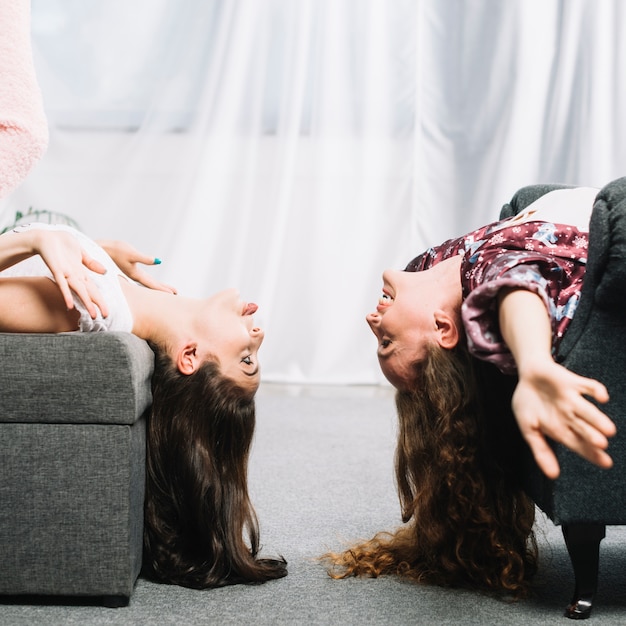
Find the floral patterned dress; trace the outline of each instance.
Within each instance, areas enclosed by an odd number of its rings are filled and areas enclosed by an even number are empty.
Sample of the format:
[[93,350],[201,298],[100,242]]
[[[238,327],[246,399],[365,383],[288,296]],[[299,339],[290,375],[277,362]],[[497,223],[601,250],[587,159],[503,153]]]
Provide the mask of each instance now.
[[572,226],[540,221],[520,221],[515,216],[481,228],[459,238],[446,241],[442,245],[429,249],[408,264],[405,271],[423,271],[456,254],[462,255],[461,280],[463,297],[462,316],[470,352],[477,357],[492,362],[503,372],[511,374],[516,372],[514,360],[501,336],[498,323],[497,300],[499,289],[511,287],[528,289],[541,297],[550,315],[553,331],[552,352],[557,355],[560,342],[573,316],[579,301],[586,268],[588,234]]

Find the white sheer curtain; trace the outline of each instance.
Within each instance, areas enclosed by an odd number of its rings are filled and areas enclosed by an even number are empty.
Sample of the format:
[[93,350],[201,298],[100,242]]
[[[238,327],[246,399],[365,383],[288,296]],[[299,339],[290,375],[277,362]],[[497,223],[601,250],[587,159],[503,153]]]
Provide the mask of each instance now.
[[388,266],[401,267],[424,248],[495,218],[501,205],[523,184],[554,181],[600,186],[626,172],[626,122],[624,6],[620,0],[212,0],[33,0],[33,30],[37,67],[51,124],[50,151],[28,180],[2,205],[4,222],[28,206],[71,214],[92,237],[123,237],[165,260],[157,274],[186,294],[201,297],[227,286],[238,286],[244,298],[260,303],[257,319],[267,331],[262,354],[264,380],[323,383],[381,383],[374,352],[375,342],[363,320],[378,298],[381,271]]

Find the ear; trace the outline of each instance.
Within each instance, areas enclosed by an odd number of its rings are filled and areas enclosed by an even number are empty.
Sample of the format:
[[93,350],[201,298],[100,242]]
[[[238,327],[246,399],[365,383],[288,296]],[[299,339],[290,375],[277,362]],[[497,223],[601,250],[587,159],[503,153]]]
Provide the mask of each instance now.
[[176,359],[176,364],[178,369],[182,374],[187,375],[193,374],[197,369],[199,365],[199,358],[197,352],[197,343],[187,343],[177,352]]
[[448,349],[454,348],[457,344],[460,338],[460,332],[457,324],[454,318],[443,310],[437,310],[434,312],[435,324],[435,335],[437,343],[443,348]]

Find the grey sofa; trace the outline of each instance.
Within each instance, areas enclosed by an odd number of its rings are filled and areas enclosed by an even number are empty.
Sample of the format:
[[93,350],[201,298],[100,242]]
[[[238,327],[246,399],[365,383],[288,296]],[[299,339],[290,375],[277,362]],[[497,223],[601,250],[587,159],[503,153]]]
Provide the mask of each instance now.
[[[611,440],[609,450],[615,465],[609,470],[599,469],[556,443],[554,447],[561,469],[561,475],[556,481],[548,480],[535,464],[525,444],[521,448],[521,476],[527,492],[535,502],[562,530],[571,559],[575,577],[575,588],[572,600],[566,611],[566,616],[577,619],[589,617],[598,582],[599,545],[605,534],[605,525],[626,525],[626,349],[626,215],[626,177],[615,180],[601,189],[595,200],[591,219],[587,271],[579,305],[561,345],[557,360],[572,371],[601,380],[608,389],[611,401],[601,407],[617,425],[617,435]],[[520,189],[501,212],[501,218],[516,214],[542,195],[564,185],[533,185]],[[499,386],[503,383],[494,376],[490,384]]]
[[37,335],[0,333],[0,551],[0,596],[73,596],[118,607],[128,603],[141,567],[145,470],[145,413],[150,404],[153,354],[147,344],[132,334],[120,333]]

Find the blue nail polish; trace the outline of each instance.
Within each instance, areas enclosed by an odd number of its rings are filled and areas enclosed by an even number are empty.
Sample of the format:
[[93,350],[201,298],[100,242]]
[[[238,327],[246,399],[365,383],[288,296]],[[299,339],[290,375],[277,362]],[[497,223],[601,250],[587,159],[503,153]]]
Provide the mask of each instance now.
[[161,259],[159,258],[154,258],[153,264],[156,265],[158,265],[162,263]]

